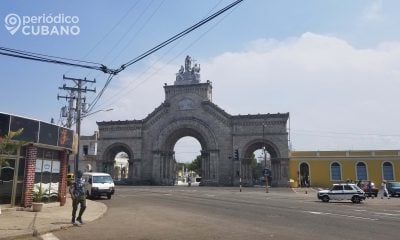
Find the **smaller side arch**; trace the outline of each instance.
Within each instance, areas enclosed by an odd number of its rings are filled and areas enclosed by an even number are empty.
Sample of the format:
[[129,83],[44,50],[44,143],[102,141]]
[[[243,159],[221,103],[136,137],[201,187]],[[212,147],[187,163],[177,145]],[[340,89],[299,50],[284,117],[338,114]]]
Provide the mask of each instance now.
[[[102,155],[102,159],[100,163],[100,165],[98,169],[101,169],[103,173],[104,172],[109,173],[113,178],[115,174],[114,168],[115,160],[116,155],[121,152],[125,152],[128,156],[129,161],[129,166],[128,168],[130,173],[133,171],[133,161],[134,157],[132,149],[126,144],[121,142],[117,142],[108,146],[105,150]],[[130,175],[129,173],[129,178],[131,178],[131,173]]]
[[117,142],[108,146],[105,150],[102,157],[104,163],[105,162],[110,161],[110,156],[114,155],[114,158],[116,154],[120,152],[125,152],[128,154],[128,158],[131,159],[133,159],[133,152],[132,150],[127,144],[119,142]]
[[254,139],[246,144],[243,149],[244,153],[244,158],[248,159],[254,151],[258,149],[262,149],[265,146],[267,152],[271,155],[271,159],[276,158],[280,158],[281,156],[279,149],[274,143],[268,140],[264,139]]
[[261,138],[256,138],[246,143],[243,148],[239,148],[239,155],[244,157],[240,157],[240,169],[245,172],[250,172],[251,168],[250,166],[253,152],[264,147],[266,151],[270,154],[270,165],[266,167],[269,169],[268,181],[273,187],[280,186],[287,186],[288,182],[288,174],[287,176],[288,168],[288,159],[281,158],[281,152],[276,144],[270,140]]

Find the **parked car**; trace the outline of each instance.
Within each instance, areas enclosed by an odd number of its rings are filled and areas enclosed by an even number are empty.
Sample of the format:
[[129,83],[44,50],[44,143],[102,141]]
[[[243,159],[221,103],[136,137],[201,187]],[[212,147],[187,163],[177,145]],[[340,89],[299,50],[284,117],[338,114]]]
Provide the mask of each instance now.
[[388,191],[388,194],[393,197],[397,195],[400,196],[400,182],[388,182],[386,186]]
[[85,180],[85,188],[86,194],[88,198],[93,198],[103,196],[107,196],[108,199],[111,199],[111,197],[115,192],[115,187],[114,182],[112,178],[109,174],[105,173],[93,172],[86,172],[82,175]]
[[333,184],[333,186],[328,190],[324,190],[318,191],[318,193],[317,197],[324,202],[328,202],[331,200],[350,200],[354,203],[359,203],[364,200],[365,200],[366,196],[365,197],[365,192],[361,189],[355,184]]
[[377,197],[378,195],[379,189],[375,186],[374,182],[371,182],[371,191],[368,190],[368,185],[369,181],[367,180],[362,180],[364,181],[360,181],[357,185],[358,186],[365,192],[368,197],[374,196]]

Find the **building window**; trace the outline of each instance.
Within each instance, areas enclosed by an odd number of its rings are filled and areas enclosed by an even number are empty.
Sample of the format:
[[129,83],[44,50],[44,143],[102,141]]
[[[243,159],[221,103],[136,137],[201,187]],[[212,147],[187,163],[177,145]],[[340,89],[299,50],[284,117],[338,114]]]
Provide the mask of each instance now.
[[341,174],[341,167],[339,163],[335,162],[331,164],[331,179],[334,181],[340,181],[342,179]]
[[366,164],[362,162],[358,162],[360,163],[357,163],[356,167],[357,171],[357,180],[366,180],[368,179],[367,175],[367,171]]
[[88,145],[83,145],[83,149],[84,155],[88,155],[88,149],[89,149]]
[[393,167],[391,163],[389,162],[384,162],[383,165],[383,176],[384,180],[394,180],[393,171]]

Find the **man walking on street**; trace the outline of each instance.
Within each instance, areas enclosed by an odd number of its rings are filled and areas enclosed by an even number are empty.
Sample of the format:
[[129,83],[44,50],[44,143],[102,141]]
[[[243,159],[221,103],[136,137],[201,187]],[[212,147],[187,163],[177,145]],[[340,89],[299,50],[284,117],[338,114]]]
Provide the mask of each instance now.
[[[70,192],[72,200],[72,218],[71,223],[75,225],[76,225],[76,221],[77,221],[82,224],[83,224],[82,217],[84,211],[85,211],[86,207],[86,203],[85,188],[84,183],[85,185],[85,179],[81,176],[83,176],[82,170],[78,170],[74,183],[70,186]],[[78,217],[76,219],[76,211],[77,213],[78,204],[80,204],[80,209]]]
[[384,180],[381,185],[381,199],[382,199],[386,196],[389,200],[390,198],[387,188],[386,183],[386,182],[385,180]]

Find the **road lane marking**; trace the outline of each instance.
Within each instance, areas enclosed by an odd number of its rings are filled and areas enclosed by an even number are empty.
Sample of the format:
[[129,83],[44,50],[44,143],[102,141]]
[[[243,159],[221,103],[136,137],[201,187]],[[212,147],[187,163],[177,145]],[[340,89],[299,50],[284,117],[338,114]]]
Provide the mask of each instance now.
[[41,235],[41,239],[46,240],[59,240],[56,236],[51,233],[46,233],[48,234]]
[[307,211],[302,211],[304,212],[317,215],[322,215],[335,216],[351,218],[357,219],[368,220],[375,221],[380,220],[375,218],[370,218],[357,216],[347,215],[339,214],[324,212]]
[[400,216],[400,214],[387,213],[375,212],[373,213],[377,215],[393,216]]

